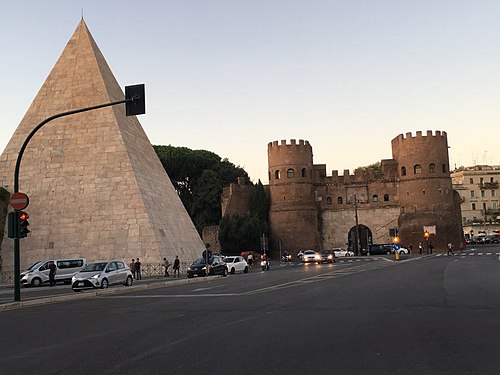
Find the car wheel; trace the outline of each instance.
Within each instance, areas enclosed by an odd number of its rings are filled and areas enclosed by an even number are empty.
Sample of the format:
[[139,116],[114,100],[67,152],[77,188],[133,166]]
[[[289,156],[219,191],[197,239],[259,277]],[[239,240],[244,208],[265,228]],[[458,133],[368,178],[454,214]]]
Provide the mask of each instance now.
[[248,266],[245,266],[244,271],[244,273],[248,273]]
[[351,254],[347,253],[346,252],[345,257],[349,257],[350,255]]
[[79,289],[73,289],[74,292],[81,292],[81,290]]
[[193,278],[193,275],[189,274],[186,276],[189,278]]
[[133,281],[131,276],[128,276],[124,285],[127,286],[132,286]]
[[224,267],[222,276],[225,277],[227,276],[227,269],[225,268]]
[[37,277],[35,278],[31,281],[31,286],[35,287],[39,287],[42,283],[41,279]]
[[108,280],[107,279],[103,279],[101,283],[101,289],[105,289],[108,288],[109,284]]
[[233,274],[235,273],[235,269],[236,268],[232,267],[230,273]]

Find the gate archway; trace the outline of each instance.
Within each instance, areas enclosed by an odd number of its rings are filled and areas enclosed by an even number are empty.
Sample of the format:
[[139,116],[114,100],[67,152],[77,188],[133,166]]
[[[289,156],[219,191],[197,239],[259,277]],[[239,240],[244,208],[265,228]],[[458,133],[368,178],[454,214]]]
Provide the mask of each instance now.
[[362,255],[361,249],[368,249],[369,245],[372,244],[372,231],[366,225],[358,224],[359,240],[359,246],[358,250],[355,245],[356,245],[356,226],[353,226],[349,231],[348,235],[348,239],[349,249],[355,252],[356,255]]

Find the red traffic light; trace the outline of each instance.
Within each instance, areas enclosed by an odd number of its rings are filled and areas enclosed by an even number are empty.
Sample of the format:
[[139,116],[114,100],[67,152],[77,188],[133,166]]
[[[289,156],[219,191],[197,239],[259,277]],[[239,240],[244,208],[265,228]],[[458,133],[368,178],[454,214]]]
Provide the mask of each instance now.
[[25,212],[21,212],[20,216],[19,217],[20,220],[25,220],[29,218],[29,215]]

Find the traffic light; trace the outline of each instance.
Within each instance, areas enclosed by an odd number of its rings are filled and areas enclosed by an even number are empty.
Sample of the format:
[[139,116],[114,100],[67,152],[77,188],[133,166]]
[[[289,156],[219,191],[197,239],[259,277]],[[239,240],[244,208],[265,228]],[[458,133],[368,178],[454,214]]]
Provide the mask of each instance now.
[[17,214],[19,215],[18,218],[19,218],[18,223],[18,237],[20,238],[24,238],[31,232],[28,228],[29,224],[28,220],[29,216],[26,212],[22,211],[18,211]]
[[400,242],[400,238],[397,236],[396,235],[393,239],[393,243],[395,243],[396,244]]
[[428,239],[430,235],[428,231],[424,231],[424,236],[427,240]]
[[139,84],[137,85],[127,86],[125,87],[126,111],[126,116],[132,116],[136,115],[145,114],[145,84]]
[[8,238],[19,238],[19,230],[18,232],[19,224],[18,211],[8,212]]

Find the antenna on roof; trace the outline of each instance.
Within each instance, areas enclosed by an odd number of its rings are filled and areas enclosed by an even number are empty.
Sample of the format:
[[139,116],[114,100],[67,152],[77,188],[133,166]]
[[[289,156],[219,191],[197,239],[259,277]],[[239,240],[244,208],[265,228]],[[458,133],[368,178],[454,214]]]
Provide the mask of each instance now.
[[81,18],[83,21],[84,17],[84,11],[82,6],[81,11]]

